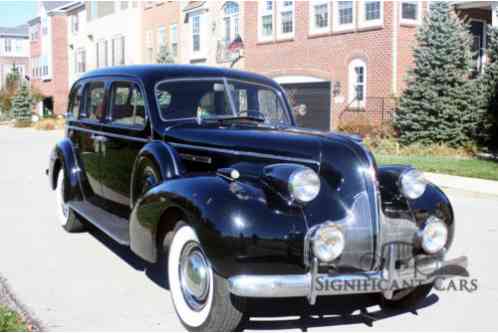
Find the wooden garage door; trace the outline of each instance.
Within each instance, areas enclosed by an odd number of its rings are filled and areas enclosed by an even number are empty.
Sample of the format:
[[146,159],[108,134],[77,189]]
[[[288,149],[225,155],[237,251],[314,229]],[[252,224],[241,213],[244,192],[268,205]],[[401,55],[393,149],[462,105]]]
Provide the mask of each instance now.
[[294,114],[298,126],[302,127],[328,131],[330,130],[331,104],[331,93],[330,82],[325,82],[321,83],[282,84],[287,93],[292,106],[297,106],[302,104],[306,105],[306,113],[303,117],[295,113]]

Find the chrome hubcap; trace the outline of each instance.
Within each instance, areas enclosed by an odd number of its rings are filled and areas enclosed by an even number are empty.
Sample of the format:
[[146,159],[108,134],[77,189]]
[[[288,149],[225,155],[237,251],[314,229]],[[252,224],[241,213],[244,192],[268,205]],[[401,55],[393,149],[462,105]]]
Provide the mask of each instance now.
[[205,305],[209,294],[211,274],[209,265],[202,251],[196,242],[190,242],[185,245],[182,254],[179,269],[180,281],[183,295],[189,307],[196,311],[200,311]]

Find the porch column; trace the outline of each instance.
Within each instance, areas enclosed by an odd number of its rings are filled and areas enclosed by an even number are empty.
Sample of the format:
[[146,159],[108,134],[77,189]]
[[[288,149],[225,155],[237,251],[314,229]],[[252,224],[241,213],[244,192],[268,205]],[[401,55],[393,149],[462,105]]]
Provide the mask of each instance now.
[[498,27],[498,3],[494,1],[491,3],[492,17],[492,26],[494,27]]

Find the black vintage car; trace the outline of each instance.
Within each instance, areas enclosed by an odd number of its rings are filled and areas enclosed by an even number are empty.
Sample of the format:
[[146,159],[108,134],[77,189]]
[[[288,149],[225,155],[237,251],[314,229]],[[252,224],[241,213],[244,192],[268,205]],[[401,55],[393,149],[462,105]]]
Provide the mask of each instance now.
[[168,281],[176,312],[188,330],[234,330],[243,317],[247,298],[307,297],[310,304],[315,304],[317,296],[363,293],[379,293],[382,305],[398,307],[411,306],[425,298],[439,275],[433,274],[446,267],[466,268],[467,260],[464,256],[447,262],[443,257],[453,241],[455,227],[452,206],[442,191],[409,166],[378,167],[372,155],[356,137],[297,128],[285,92],[271,79],[247,72],[198,66],[153,65],[109,68],[87,73],[74,84],[70,93],[65,138],[56,145],[51,154],[48,172],[51,188],[57,192],[57,207],[62,225],[69,232],[81,231],[90,222],[120,244],[128,246],[140,257],[168,272]]

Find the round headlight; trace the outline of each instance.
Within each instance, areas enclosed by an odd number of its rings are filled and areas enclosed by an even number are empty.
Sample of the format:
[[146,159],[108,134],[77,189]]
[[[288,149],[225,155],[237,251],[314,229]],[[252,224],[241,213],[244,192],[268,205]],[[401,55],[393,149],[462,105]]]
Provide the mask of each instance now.
[[312,240],[313,252],[318,259],[323,262],[330,262],[339,257],[342,253],[344,249],[345,245],[345,238],[343,233],[337,225],[330,224],[332,225],[325,225],[320,227],[315,233]]
[[406,198],[412,199],[416,199],[422,196],[426,189],[427,182],[422,173],[414,169],[404,172],[401,176],[401,190],[403,194]]
[[320,179],[318,175],[311,169],[307,168],[303,168],[294,172],[290,175],[289,182],[289,190],[292,197],[300,202],[305,203],[309,202],[315,199],[319,193],[320,189]]
[[422,231],[422,235],[421,244],[424,251],[429,254],[435,254],[441,251],[445,246],[447,242],[448,236],[448,229],[445,223],[441,220],[431,215],[427,221],[425,226]]

